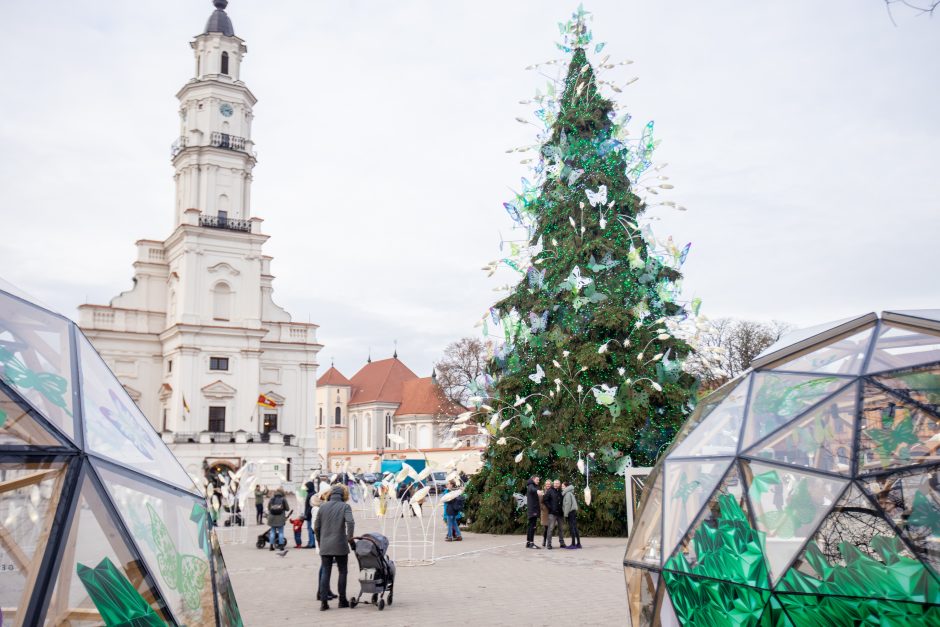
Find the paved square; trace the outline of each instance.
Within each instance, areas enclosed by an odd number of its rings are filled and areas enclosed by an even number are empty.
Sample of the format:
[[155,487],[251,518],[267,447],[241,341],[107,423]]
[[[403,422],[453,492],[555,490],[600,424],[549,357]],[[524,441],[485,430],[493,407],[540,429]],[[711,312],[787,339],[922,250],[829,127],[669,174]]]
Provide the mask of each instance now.
[[[371,605],[339,610],[334,600],[329,611],[321,613],[315,597],[319,557],[315,550],[291,549],[284,558],[266,549],[255,549],[254,540],[266,527],[251,525],[247,528],[248,544],[224,544],[224,554],[246,626],[293,624],[368,625],[596,625],[626,624],[626,600],[622,564],[625,542],[624,538],[583,538],[583,550],[525,550],[524,537],[466,533],[462,542],[444,542],[445,526],[439,519],[435,546],[437,561],[431,566],[398,567],[393,605],[382,611]],[[382,531],[382,520],[367,520],[355,508],[357,536],[369,531]],[[359,594],[358,565],[351,553],[347,594]],[[417,536],[417,520],[405,520]],[[289,546],[293,546],[293,533],[287,526]],[[386,533],[391,541],[392,529],[388,519]],[[399,535],[405,534],[400,522]]]

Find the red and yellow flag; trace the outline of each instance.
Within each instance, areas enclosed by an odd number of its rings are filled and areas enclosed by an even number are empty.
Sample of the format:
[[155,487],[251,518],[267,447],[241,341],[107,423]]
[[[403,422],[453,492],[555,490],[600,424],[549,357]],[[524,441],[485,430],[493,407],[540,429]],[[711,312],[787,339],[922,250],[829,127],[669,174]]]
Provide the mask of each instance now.
[[274,400],[264,394],[260,394],[257,401],[257,404],[263,407],[270,408],[276,408],[277,404]]

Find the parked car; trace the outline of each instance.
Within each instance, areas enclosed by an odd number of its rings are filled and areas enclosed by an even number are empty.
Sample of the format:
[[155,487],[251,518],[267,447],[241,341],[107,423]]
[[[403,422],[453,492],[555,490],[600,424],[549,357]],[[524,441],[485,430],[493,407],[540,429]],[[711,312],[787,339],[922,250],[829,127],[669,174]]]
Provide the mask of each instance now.
[[438,471],[436,472],[432,472],[426,481],[426,485],[430,486],[430,494],[442,494],[446,488],[447,480],[446,482],[447,473]]

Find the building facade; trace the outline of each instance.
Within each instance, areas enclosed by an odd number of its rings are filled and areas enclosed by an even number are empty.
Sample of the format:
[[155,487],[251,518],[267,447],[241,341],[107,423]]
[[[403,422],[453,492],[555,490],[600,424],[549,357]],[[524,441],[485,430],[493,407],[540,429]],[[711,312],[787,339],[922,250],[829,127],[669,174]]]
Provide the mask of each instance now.
[[261,232],[262,219],[251,214],[250,191],[256,155],[250,132],[256,99],[242,79],[246,43],[236,36],[224,0],[218,0],[205,28],[190,44],[194,54],[194,76],[178,91],[180,135],[171,148],[175,185],[174,229],[166,240],[138,240],[132,289],[113,298],[109,305],[81,305],[79,325],[189,472],[198,476],[206,469],[236,468],[247,461],[267,461],[267,481],[300,481],[324,463],[317,453],[315,418],[317,353],[317,325],[295,322],[273,299],[272,258],[262,252],[268,236]]
[[[367,363],[349,379],[332,366],[317,381],[317,435],[321,443],[329,442],[328,467],[333,473],[345,467],[354,472],[367,472],[381,459],[429,458],[442,463],[469,452],[460,468],[470,473],[477,469],[484,442],[475,436],[476,427],[454,434],[449,427],[464,408],[449,401],[443,393],[434,376],[420,378],[396,356],[391,358]],[[400,442],[388,439],[389,433],[400,438]]]

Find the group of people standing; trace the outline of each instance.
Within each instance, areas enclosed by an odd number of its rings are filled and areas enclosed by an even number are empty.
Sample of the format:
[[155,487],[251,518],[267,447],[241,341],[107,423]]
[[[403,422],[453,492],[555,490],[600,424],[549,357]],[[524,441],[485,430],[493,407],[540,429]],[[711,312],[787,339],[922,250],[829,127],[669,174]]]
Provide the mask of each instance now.
[[[303,519],[308,531],[308,543],[301,548],[315,549],[319,540],[320,565],[317,595],[321,611],[329,609],[328,601],[339,598],[338,608],[350,608],[346,594],[349,552],[355,549],[354,536],[355,525],[347,487],[338,481],[331,485],[324,482],[318,487],[310,480],[305,485],[307,493],[304,503]],[[267,504],[267,522],[270,528],[269,537],[271,551],[285,544],[284,527],[290,512],[284,491],[278,488]],[[264,517],[264,499],[268,492],[267,488],[256,486],[254,494],[258,524],[262,524]],[[333,564],[338,570],[338,595],[329,590]]]
[[[528,520],[526,548],[533,549],[541,549],[535,542],[535,530],[540,521],[544,529],[542,546],[552,550],[552,538],[557,527],[559,547],[569,549],[582,549],[581,541],[577,526],[577,516],[578,508],[577,499],[574,493],[574,486],[559,479],[545,481],[544,489],[539,489],[540,477],[534,475],[527,481],[526,496]],[[562,527],[562,521],[567,523],[570,543],[565,545]]]

